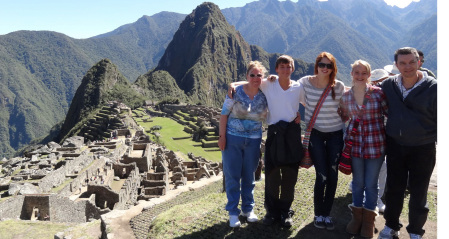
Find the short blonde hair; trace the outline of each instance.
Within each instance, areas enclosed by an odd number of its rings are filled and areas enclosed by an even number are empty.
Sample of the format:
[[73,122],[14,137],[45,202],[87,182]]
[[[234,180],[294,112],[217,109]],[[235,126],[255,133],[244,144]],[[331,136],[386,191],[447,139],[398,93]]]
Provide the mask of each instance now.
[[246,75],[248,75],[250,71],[254,68],[258,69],[262,71],[264,78],[267,71],[266,69],[260,61],[251,61],[248,65]]

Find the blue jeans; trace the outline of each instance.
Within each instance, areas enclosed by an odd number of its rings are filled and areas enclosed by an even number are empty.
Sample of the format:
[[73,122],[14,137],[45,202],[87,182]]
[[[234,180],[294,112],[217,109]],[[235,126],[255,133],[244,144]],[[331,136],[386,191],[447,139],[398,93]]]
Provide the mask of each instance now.
[[260,157],[260,150],[261,138],[256,139],[234,136],[226,133],[226,146],[222,153],[223,170],[225,178],[226,193],[228,201],[225,208],[229,213],[229,215],[239,215],[240,211],[238,208],[239,201],[241,195],[242,201],[242,212],[247,213],[254,209],[253,208],[255,204],[253,194],[255,183],[255,172],[257,168]]
[[314,189],[314,212],[316,216],[329,216],[334,200],[338,179],[338,165],[340,156],[344,145],[343,134],[343,130],[339,130],[334,132],[321,132],[313,128],[310,138],[309,150],[312,161],[313,161],[316,173],[316,179]]
[[[384,156],[380,157],[381,158],[372,159],[352,158],[352,167],[353,175],[352,194],[353,202],[354,206],[359,207],[364,207],[370,210],[375,210],[377,205],[378,193],[378,181],[380,169],[384,160]],[[363,206],[364,193],[366,197],[364,205]]]

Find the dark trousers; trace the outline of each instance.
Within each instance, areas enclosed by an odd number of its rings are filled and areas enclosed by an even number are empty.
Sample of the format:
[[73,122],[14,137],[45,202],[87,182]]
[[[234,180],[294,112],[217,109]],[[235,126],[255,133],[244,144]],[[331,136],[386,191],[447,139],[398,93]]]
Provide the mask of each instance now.
[[276,218],[281,216],[286,217],[290,210],[290,208],[294,199],[294,192],[298,174],[299,167],[299,163],[296,163],[280,166],[276,164],[276,159],[271,158],[270,145],[272,141],[272,134],[267,134],[269,135],[266,142],[265,159],[265,206],[267,213]]
[[387,226],[395,230],[399,230],[402,226],[398,220],[402,211],[407,183],[407,177],[409,181],[409,190],[410,194],[409,207],[409,224],[406,229],[410,233],[424,235],[423,227],[427,219],[429,209],[427,206],[427,193],[430,180],[436,161],[436,150],[435,143],[417,146],[404,146],[397,143],[390,137],[387,136],[387,178],[385,195],[386,205],[384,216]]
[[315,216],[329,216],[333,205],[338,179],[338,164],[344,144],[343,135],[343,131],[339,130],[334,132],[321,132],[315,129],[313,129],[310,137],[309,150],[312,161],[313,161],[316,173],[316,179],[314,189],[314,210]]
[[294,192],[298,174],[299,164],[293,164],[285,166],[275,166],[272,160],[265,160],[265,205],[267,212],[274,217],[278,218],[281,216],[286,217],[289,212],[290,212],[290,208],[294,199]]

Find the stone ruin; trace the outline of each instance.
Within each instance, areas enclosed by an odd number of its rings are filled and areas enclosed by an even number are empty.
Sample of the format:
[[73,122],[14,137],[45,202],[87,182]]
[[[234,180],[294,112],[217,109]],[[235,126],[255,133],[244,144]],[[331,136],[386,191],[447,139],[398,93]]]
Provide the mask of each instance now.
[[[93,219],[97,219],[103,214],[117,209],[121,210],[126,209],[136,204],[138,200],[147,200],[165,195],[169,191],[186,185],[191,182],[218,175],[221,171],[221,164],[207,161],[206,159],[189,154],[190,161],[185,161],[177,156],[174,152],[152,143],[133,143],[127,147],[123,143],[115,142],[94,142],[87,146],[79,143],[83,140],[76,136],[60,147],[52,143],[53,147],[44,147],[50,154],[40,154],[42,147],[30,152],[31,158],[14,158],[2,164],[2,170],[11,177],[0,177],[0,190],[5,191],[2,196],[10,198],[0,204],[0,219],[11,218],[19,218],[23,220],[48,220],[56,222],[85,222]],[[57,214],[70,204],[76,210],[70,214]],[[70,181],[55,194],[51,190],[62,186],[66,181]],[[41,205],[35,201],[50,202]],[[17,169],[21,169],[18,174],[12,175]],[[26,212],[21,212],[23,207],[27,208]],[[35,182],[28,183],[29,179]]]
[[[142,129],[138,129],[132,137],[130,129],[114,129],[115,136],[110,141],[88,140],[81,136],[76,136],[66,139],[62,145],[53,142],[43,145],[36,146],[27,151],[24,157],[19,157],[6,160],[0,166],[0,197],[7,197],[0,204],[0,220],[8,218],[17,218],[23,220],[48,220],[54,222],[70,222],[81,223],[101,218],[101,215],[116,210],[124,210],[138,203],[138,200],[148,200],[165,195],[168,191],[185,186],[192,182],[219,175],[222,170],[221,163],[210,162],[203,158],[188,154],[188,161],[178,157],[176,153],[153,143]],[[183,111],[188,111],[190,115],[195,115],[206,120],[211,127],[215,124],[210,120],[218,115],[215,111],[208,112],[194,106],[189,106]],[[130,109],[124,108],[120,110],[126,111]]]
[[123,157],[122,162],[126,164],[132,163],[136,163],[139,171],[141,173],[147,172],[152,166],[152,156],[150,146],[150,144],[146,143],[135,143],[129,146],[127,150]]

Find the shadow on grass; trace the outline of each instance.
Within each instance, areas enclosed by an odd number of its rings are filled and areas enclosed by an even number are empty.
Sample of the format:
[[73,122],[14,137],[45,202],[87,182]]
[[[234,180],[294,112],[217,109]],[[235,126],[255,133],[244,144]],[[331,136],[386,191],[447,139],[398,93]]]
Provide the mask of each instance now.
[[219,223],[205,229],[178,237],[178,239],[203,238],[207,239],[214,238],[227,238],[232,239],[243,238],[248,239],[255,238],[253,239],[268,238],[290,238],[292,231],[287,228],[284,228],[277,224],[270,226],[266,226],[260,221],[253,223],[247,223],[240,218],[242,226],[237,228],[233,228],[229,227],[228,221]]
[[349,234],[345,231],[347,223],[351,220],[351,213],[347,205],[352,203],[352,193],[348,193],[343,196],[337,197],[336,196],[333,206],[330,217],[331,216],[334,223],[334,230],[320,229],[315,227],[313,221],[313,217],[311,222],[303,226],[297,233],[293,238],[302,238],[323,239],[328,239],[326,238],[338,239],[362,238],[362,237]]

